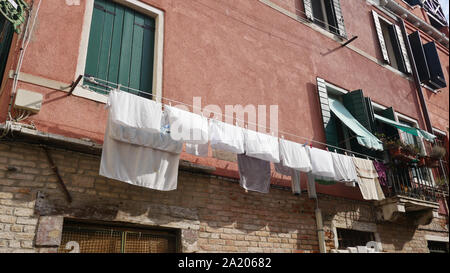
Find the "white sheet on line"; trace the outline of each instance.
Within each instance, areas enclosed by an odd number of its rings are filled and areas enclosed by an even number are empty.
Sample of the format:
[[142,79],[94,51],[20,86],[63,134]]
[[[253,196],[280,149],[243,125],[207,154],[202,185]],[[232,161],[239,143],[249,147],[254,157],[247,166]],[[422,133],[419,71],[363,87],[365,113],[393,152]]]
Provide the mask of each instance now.
[[209,142],[208,133],[209,129],[208,120],[206,117],[176,108],[177,107],[166,106],[165,109],[168,114],[168,117],[170,125],[170,133],[171,137],[175,140],[193,144],[205,144]]
[[[122,96],[124,92],[116,92],[114,90],[108,99],[107,108],[109,108],[109,112],[103,146],[100,168],[100,175],[135,185],[157,190],[167,191],[176,189],[177,185],[178,169],[180,154],[182,150],[182,143],[172,140],[166,129],[166,126],[161,126],[164,122],[163,116],[160,112],[159,105],[148,99],[139,100],[128,96]],[[145,118],[132,110],[130,114],[122,109],[134,109],[133,106],[143,109],[147,113],[160,113],[156,115],[150,115]],[[122,97],[128,97],[128,99],[122,99]]]
[[336,174],[334,168],[332,157],[330,152],[316,148],[312,148],[308,147],[307,150],[309,154],[311,163],[311,171],[313,175],[322,179],[328,179],[333,180],[336,178]]
[[112,90],[108,96],[107,107],[109,107],[109,115],[111,120],[115,123],[127,126],[133,128],[138,128],[147,130],[151,132],[159,132],[160,130],[162,113],[162,107],[160,103],[122,91]]
[[341,154],[335,153],[331,153],[331,154],[333,161],[334,168],[336,175],[336,181],[343,182],[356,182],[359,180],[358,179],[354,163],[351,157]]
[[279,142],[280,160],[284,167],[285,166],[291,168],[298,171],[307,172],[311,171],[311,162],[305,147],[301,144],[286,140],[280,138]]
[[209,138],[211,146],[213,149],[231,152],[237,154],[242,154],[245,152],[244,148],[244,144],[245,138],[243,128],[212,119],[209,122]]
[[247,156],[256,158],[274,163],[280,163],[279,154],[279,145],[278,138],[270,135],[258,132],[252,130],[244,129],[245,141],[245,152]]

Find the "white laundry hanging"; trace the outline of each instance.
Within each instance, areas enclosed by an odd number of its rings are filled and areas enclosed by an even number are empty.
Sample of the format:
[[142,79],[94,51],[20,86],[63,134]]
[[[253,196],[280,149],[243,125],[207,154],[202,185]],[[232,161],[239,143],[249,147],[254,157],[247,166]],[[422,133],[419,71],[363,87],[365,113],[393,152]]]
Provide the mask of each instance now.
[[118,90],[112,90],[109,94],[108,100],[106,105],[109,109],[109,115],[111,120],[115,123],[133,128],[137,128],[153,132],[159,132],[160,130],[162,113],[162,107],[161,103]]
[[243,128],[245,137],[245,152],[247,156],[252,157],[259,159],[268,161],[274,163],[280,163],[279,154],[279,145],[278,138],[267,134],[261,133],[252,130],[244,129]]
[[[124,111],[116,112],[115,120],[127,120],[129,123],[139,127],[131,127],[122,123],[114,122],[111,110],[116,109],[123,105],[125,109],[131,109],[130,105],[124,105],[127,103],[134,103],[133,100],[120,101],[120,96],[113,95],[109,99],[107,106],[109,109],[107,128],[105,133],[100,166],[100,175],[138,186],[164,191],[176,190],[177,186],[178,170],[180,155],[182,148],[182,143],[172,140],[166,130],[161,130],[162,116],[159,116],[159,120],[152,120],[153,125],[159,124],[159,132],[156,131],[156,126],[150,131],[146,126],[150,123],[144,120],[137,122],[125,116],[128,114]],[[149,108],[155,105],[149,99]],[[155,119],[157,118],[149,116],[148,119]]]
[[186,143],[185,145],[186,153],[201,157],[207,157],[208,155],[208,150],[209,146],[208,143],[204,144],[196,144]]
[[279,142],[280,159],[283,165],[292,169],[304,172],[308,172],[312,170],[310,159],[307,152],[305,147],[301,144],[290,141],[284,139],[280,139]]
[[209,129],[208,123],[208,119],[200,115],[185,111],[175,107],[169,106],[165,106],[165,109],[168,115],[170,126],[170,133],[171,137],[175,140],[193,144],[207,144],[209,139],[208,134]]
[[354,163],[351,157],[344,155],[336,153],[331,153],[331,154],[333,161],[334,168],[336,175],[336,181],[345,182],[357,182],[358,179]]
[[244,142],[245,140],[243,128],[236,126],[216,120],[212,119],[209,122],[209,138],[212,149],[227,151],[237,154],[242,154],[245,152],[244,147]]
[[318,176],[322,179],[326,179],[335,180],[336,178],[336,174],[334,168],[332,157],[330,152],[316,148],[312,148],[308,147],[307,150],[310,158],[312,170],[311,171],[314,176]]

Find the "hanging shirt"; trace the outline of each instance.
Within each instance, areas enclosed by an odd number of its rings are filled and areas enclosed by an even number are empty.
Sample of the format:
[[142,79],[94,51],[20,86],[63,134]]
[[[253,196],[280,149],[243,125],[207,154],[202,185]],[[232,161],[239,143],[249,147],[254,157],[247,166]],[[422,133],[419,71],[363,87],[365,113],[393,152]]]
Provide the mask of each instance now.
[[291,178],[291,188],[293,193],[297,195],[301,194],[300,177],[300,171],[284,166],[284,162],[279,162],[281,163],[274,163],[275,171],[283,175],[290,176]]
[[330,152],[323,150],[315,148],[309,148],[308,146],[307,151],[308,151],[311,163],[311,171],[314,176],[324,180],[336,180],[336,174],[334,169],[333,160]]
[[365,200],[381,200],[385,199],[385,197],[378,180],[378,175],[371,160],[369,160],[353,157],[354,162],[358,177],[358,185],[361,191],[362,195]]
[[171,137],[175,140],[193,144],[204,144],[208,143],[208,119],[200,115],[196,114],[176,108],[177,107],[166,106],[165,108],[168,115],[170,126],[170,133]]
[[331,153],[331,154],[333,161],[333,165],[335,170],[336,176],[336,180],[340,182],[356,182],[358,179],[354,163],[351,157],[344,155],[336,153]]
[[304,146],[300,144],[291,141],[280,139],[279,143],[280,159],[284,166],[303,172],[307,172],[311,171],[311,164],[310,159]]
[[227,151],[237,154],[242,154],[245,152],[244,147],[244,132],[242,128],[226,123],[212,119],[209,122],[209,138],[212,149]]
[[240,178],[240,185],[245,189],[250,191],[254,191],[262,193],[269,193],[271,173],[270,166],[270,162],[247,156],[243,154],[238,154],[237,157],[238,166]]
[[108,100],[106,105],[109,109],[109,116],[113,123],[126,126],[132,128],[138,128],[146,131],[159,133],[161,124],[162,112],[162,107],[160,103],[122,91],[112,90],[108,96]]
[[270,135],[265,134],[250,130],[244,129],[245,141],[245,152],[247,156],[275,163],[280,163],[279,154],[279,145],[278,138]]

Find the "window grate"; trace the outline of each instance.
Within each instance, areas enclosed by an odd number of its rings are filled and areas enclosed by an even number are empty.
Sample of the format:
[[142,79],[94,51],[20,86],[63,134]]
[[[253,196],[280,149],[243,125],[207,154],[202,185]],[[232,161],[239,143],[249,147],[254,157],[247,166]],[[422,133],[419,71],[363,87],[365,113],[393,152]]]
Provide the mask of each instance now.
[[79,253],[172,253],[176,252],[177,237],[174,231],[158,230],[149,230],[115,226],[93,225],[82,223],[69,222],[64,224],[61,243],[57,253],[68,253],[72,252]]

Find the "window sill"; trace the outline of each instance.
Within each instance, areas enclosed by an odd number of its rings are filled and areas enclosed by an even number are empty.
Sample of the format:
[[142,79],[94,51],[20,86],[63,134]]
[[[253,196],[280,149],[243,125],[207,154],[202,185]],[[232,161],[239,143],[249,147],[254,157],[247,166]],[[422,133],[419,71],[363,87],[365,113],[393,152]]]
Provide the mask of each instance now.
[[108,96],[106,95],[94,92],[78,86],[78,87],[75,88],[72,94],[73,95],[75,96],[84,98],[98,102],[107,104],[106,103],[108,98]]

